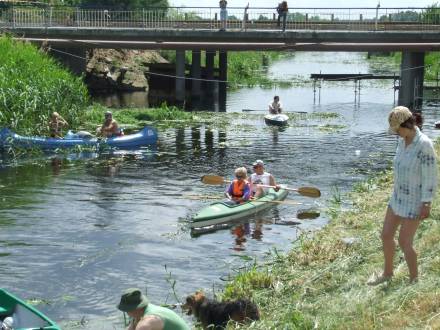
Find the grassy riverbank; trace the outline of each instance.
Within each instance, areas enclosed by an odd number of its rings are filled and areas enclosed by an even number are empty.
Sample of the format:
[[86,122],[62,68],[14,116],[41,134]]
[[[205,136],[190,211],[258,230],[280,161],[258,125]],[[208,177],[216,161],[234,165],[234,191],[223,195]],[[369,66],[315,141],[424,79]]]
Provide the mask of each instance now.
[[[370,287],[365,284],[370,275],[375,271],[381,271],[383,260],[380,237],[381,228],[386,207],[392,187],[392,172],[386,172],[357,186],[348,197],[352,202],[352,210],[344,211],[340,209],[340,199],[336,196],[329,211],[330,222],[326,227],[315,233],[303,233],[295,243],[290,252],[284,255],[273,253],[272,260],[265,266],[254,266],[237,276],[233,282],[225,287],[224,298],[239,297],[251,297],[261,308],[262,320],[241,328],[258,329],[407,329],[440,329],[440,258],[438,244],[440,237],[440,194],[437,195],[430,218],[422,222],[415,239],[415,246],[419,254],[420,279],[417,284],[409,285],[407,268],[401,250],[397,251],[395,261],[395,279],[389,284],[385,284],[375,287]],[[440,142],[435,147],[440,153]]]

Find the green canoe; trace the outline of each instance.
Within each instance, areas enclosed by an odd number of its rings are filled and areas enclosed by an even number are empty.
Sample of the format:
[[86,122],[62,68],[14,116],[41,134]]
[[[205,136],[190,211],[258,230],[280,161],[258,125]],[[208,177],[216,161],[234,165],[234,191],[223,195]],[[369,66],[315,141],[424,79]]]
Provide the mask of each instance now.
[[5,290],[0,288],[0,330],[3,322],[10,324],[12,320],[12,328],[15,330],[28,330],[32,329],[45,330],[62,330],[56,324],[40,312]]
[[277,193],[274,189],[269,189],[266,195],[254,201],[250,201],[242,204],[231,205],[225,202],[216,202],[200,210],[192,219],[190,226],[192,228],[199,228],[222,223],[253,215],[260,211],[276,205],[273,201],[280,201],[285,199],[288,194],[288,190],[280,189]]

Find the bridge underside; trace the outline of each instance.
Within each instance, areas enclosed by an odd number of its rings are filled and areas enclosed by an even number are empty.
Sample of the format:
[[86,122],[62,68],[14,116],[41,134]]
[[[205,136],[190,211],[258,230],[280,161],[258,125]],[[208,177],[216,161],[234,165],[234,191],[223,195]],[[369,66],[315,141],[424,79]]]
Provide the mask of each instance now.
[[300,43],[288,43],[276,42],[272,43],[240,42],[189,42],[157,41],[144,41],[102,40],[70,39],[57,39],[35,38],[19,37],[15,39],[31,42],[39,45],[43,44],[58,47],[66,47],[92,49],[92,48],[113,49],[177,50],[214,50],[237,51],[256,51],[260,50],[287,51],[342,51],[346,52],[379,51],[416,51],[420,52],[433,51],[440,51],[440,42],[418,43],[352,43],[334,42]]

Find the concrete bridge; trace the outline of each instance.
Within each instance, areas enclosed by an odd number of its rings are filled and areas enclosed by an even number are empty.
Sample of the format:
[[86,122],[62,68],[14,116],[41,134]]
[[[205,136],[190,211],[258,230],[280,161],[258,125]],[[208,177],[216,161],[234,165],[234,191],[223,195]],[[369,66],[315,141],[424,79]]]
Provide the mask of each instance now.
[[[121,11],[103,8],[95,9],[44,6],[38,7],[8,5],[0,3],[0,29],[13,33],[17,38],[41,44],[47,44],[56,51],[55,55],[75,72],[79,73],[85,70],[86,50],[96,48],[158,49],[171,49],[176,51],[176,100],[183,101],[185,97],[185,51],[192,51],[192,63],[190,73],[193,97],[201,96],[201,80],[213,80],[214,58],[218,54],[220,88],[225,90],[227,78],[227,51],[271,50],[276,51],[292,50],[299,51],[399,51],[403,52],[400,75],[401,79],[398,103],[413,108],[420,106],[423,92],[424,56],[426,51],[440,50],[440,9],[430,8],[290,8],[286,18],[285,31],[278,24],[278,19],[274,8],[229,8],[225,31],[220,30],[222,23],[219,19],[219,7],[197,7],[147,8],[135,11]],[[201,51],[206,52],[205,77],[201,76]]]

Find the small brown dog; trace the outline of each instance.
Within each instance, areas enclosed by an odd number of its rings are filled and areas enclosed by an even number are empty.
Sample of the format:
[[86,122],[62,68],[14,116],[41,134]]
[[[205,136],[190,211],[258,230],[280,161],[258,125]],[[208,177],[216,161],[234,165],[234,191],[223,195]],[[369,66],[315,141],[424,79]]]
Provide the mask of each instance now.
[[193,295],[191,295],[186,298],[186,303],[182,305],[182,309],[187,311],[188,316],[189,315],[193,314],[201,324],[204,329],[223,329],[230,319],[231,320],[241,323],[247,320],[259,320],[260,317],[258,308],[255,303],[245,299],[241,299],[234,301],[230,301],[220,302],[209,299],[205,296],[203,292],[198,291]]

